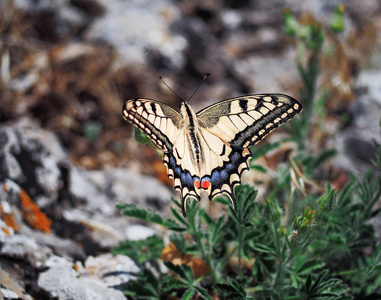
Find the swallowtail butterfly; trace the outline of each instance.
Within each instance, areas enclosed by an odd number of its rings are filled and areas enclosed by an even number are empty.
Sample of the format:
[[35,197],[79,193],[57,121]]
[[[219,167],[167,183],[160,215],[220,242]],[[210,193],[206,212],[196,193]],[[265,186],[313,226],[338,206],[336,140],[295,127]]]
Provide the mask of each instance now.
[[123,107],[123,117],[144,131],[163,152],[163,161],[167,168],[168,177],[174,179],[174,188],[180,191],[182,198],[182,213],[186,218],[186,203],[189,198],[194,198],[200,201],[200,191],[205,191],[211,200],[222,194],[228,195],[236,212],[237,205],[233,187],[240,184],[242,174],[249,169],[248,163],[251,157],[251,152],[249,147],[257,143],[273,130],[287,121],[302,111],[302,105],[292,97],[282,94],[253,94],[224,100],[203,109],[196,114],[188,103],[183,100],[179,112],[164,104],[154,100],[142,98],[136,98],[126,101]]

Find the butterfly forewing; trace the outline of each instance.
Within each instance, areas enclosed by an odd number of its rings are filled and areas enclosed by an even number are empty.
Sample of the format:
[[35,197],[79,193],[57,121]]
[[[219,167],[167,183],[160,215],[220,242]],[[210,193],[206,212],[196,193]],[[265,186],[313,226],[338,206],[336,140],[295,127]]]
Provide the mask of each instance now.
[[234,148],[246,148],[258,142],[274,129],[290,119],[301,111],[302,107],[296,100],[289,96],[281,94],[265,94],[261,95],[249,95],[225,100],[210,106],[197,113],[197,116],[200,126],[219,137]]
[[168,151],[172,149],[175,142],[181,131],[182,118],[178,112],[170,107],[157,101],[148,99],[138,99],[131,99],[125,102],[122,113],[125,119],[130,121],[144,131],[159,148],[165,151]]

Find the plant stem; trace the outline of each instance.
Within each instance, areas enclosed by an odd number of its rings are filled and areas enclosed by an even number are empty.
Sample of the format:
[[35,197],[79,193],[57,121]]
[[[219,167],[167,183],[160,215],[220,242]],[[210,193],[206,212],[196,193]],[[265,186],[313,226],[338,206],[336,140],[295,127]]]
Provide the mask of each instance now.
[[243,235],[244,225],[242,224],[240,224],[239,229],[238,246],[238,259],[239,277],[239,278],[242,283],[242,275],[243,277],[242,270],[242,253],[243,239]]
[[356,274],[360,272],[363,272],[363,270],[347,270],[345,271],[339,272],[330,274],[331,277],[341,276],[345,275],[349,275]]
[[[273,286],[274,289],[277,290],[278,283],[280,276],[283,271],[283,264],[284,260],[281,251],[280,239],[275,221],[273,224],[273,228],[275,237],[276,247],[276,253],[279,260],[279,264],[276,276],[274,279]],[[281,290],[280,292],[283,294]]]
[[202,232],[197,229],[196,227],[196,223],[194,219],[197,216],[189,216],[189,220],[190,228],[189,232],[196,242],[199,250],[200,250],[202,258],[207,264],[210,268],[211,270],[211,274],[214,282],[217,282],[217,277],[214,266],[212,264],[212,260],[210,255],[210,251],[207,255],[204,245],[202,241]]

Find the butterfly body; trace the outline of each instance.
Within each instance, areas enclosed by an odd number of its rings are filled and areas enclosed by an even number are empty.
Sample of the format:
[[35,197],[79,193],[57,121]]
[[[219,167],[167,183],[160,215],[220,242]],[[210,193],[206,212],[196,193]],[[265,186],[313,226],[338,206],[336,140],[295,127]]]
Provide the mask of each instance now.
[[179,112],[162,103],[154,100],[137,98],[126,101],[123,108],[123,116],[144,131],[159,148],[163,150],[163,161],[167,168],[168,176],[174,180],[174,188],[180,191],[182,198],[182,209],[184,217],[186,216],[186,201],[190,198],[200,199],[202,190],[206,192],[210,201],[223,193],[230,198],[235,210],[238,210],[234,193],[234,187],[240,184],[242,174],[249,169],[248,163],[251,157],[250,146],[258,142],[271,131],[291,118],[302,110],[302,106],[294,99],[286,95],[278,94],[264,94],[262,95],[249,95],[222,101],[208,107],[195,114],[188,102],[182,102]]

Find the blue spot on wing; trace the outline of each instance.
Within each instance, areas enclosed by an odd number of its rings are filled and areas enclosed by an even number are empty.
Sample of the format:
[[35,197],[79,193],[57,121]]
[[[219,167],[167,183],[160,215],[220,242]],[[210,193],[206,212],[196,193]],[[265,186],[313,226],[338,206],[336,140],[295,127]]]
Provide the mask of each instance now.
[[230,161],[234,164],[240,160],[241,158],[242,160],[242,155],[241,155],[237,152],[233,152],[231,156]]
[[224,169],[221,169],[220,172],[220,180],[223,182],[227,181],[229,176],[228,172]]
[[201,182],[200,180],[198,176],[194,176],[193,179],[193,183],[198,180],[199,181],[200,181],[200,184],[203,180]]
[[229,172],[233,170],[234,169],[234,165],[232,163],[228,163],[227,165],[226,163],[225,170]]
[[170,166],[174,168],[176,166],[176,162],[174,157],[172,154],[170,157],[170,161],[169,162]]
[[175,178],[179,178],[181,174],[181,168],[179,167],[175,167],[174,172],[174,174]]
[[211,182],[212,186],[215,186],[219,184],[220,180],[219,170],[217,169],[213,171],[211,177]]
[[193,187],[193,179],[190,173],[188,171],[186,174],[186,185],[189,187]]
[[204,176],[201,181],[201,183],[205,181],[209,181],[210,183],[211,179],[209,176]]

